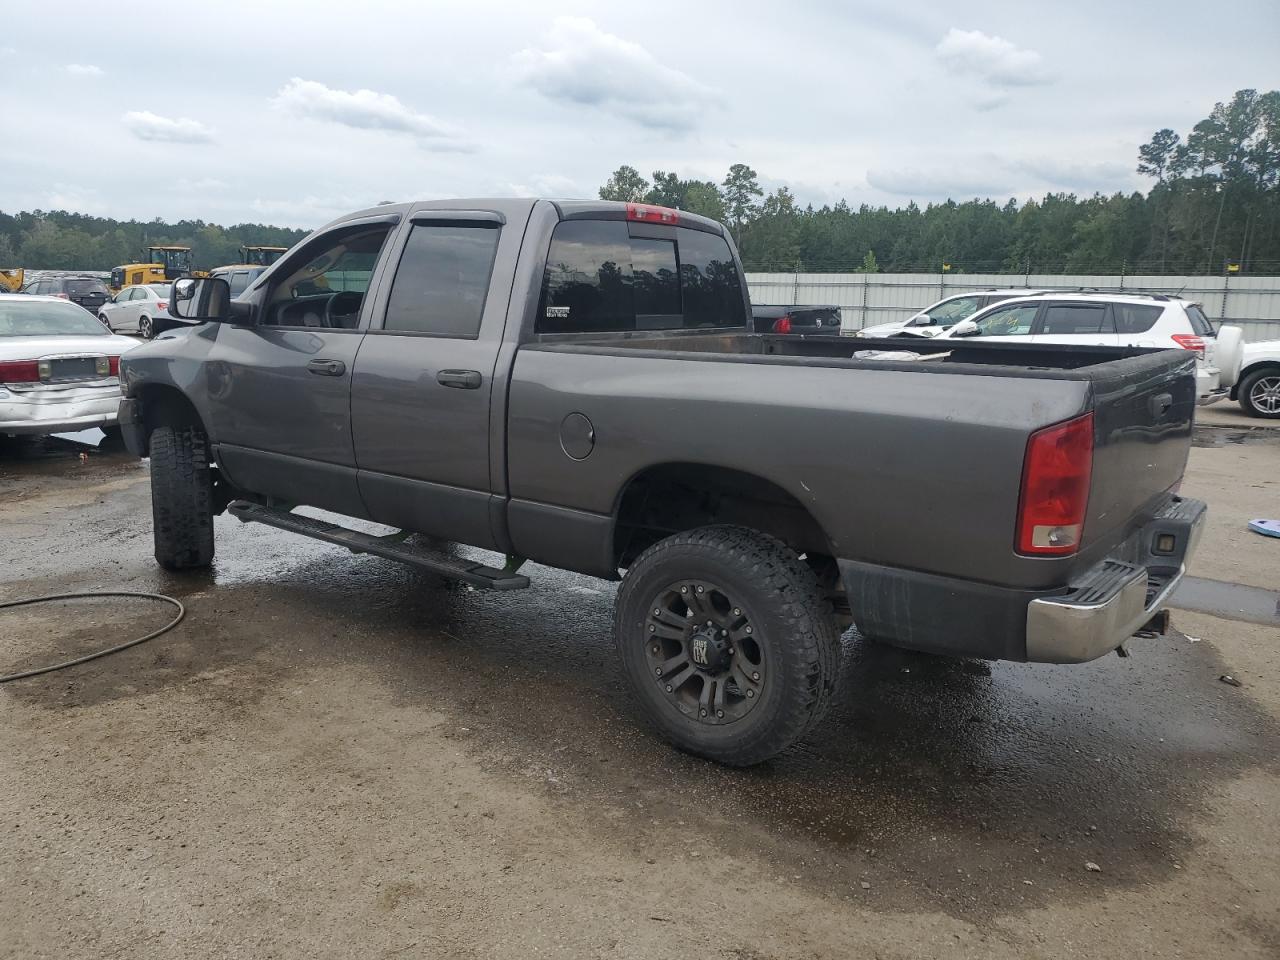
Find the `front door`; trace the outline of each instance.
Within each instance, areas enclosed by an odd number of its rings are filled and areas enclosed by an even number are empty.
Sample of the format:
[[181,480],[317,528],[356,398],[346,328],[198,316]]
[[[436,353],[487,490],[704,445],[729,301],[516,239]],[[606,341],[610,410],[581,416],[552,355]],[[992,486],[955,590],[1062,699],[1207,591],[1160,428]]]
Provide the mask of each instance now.
[[371,518],[386,524],[483,547],[497,543],[490,521],[490,444],[493,377],[504,326],[509,293],[489,288],[496,258],[502,257],[508,277],[518,251],[521,230],[503,226],[504,218],[496,212],[427,210],[413,214],[408,232],[402,236],[393,279],[379,293],[375,317],[358,353],[352,384],[351,410],[360,488]]
[[350,410],[351,375],[372,302],[365,300],[394,224],[383,220],[345,225],[312,240],[277,275],[281,278],[256,294],[252,325],[221,325],[205,366],[219,464],[236,486],[256,494],[274,496],[355,516],[365,515],[356,479]]

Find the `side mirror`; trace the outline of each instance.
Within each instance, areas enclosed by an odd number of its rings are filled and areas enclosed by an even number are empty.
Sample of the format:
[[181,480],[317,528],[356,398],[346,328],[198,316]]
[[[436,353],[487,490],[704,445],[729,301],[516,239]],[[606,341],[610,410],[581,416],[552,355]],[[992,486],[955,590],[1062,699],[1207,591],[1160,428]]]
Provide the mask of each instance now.
[[169,314],[176,318],[190,321],[223,322],[230,319],[230,291],[228,281],[218,278],[184,278],[174,281],[168,307]]
[[953,337],[962,337],[975,336],[979,334],[980,330],[976,322],[966,319],[958,322],[950,328],[949,335]]
[[931,319],[928,315],[922,313],[914,316],[909,320],[907,326],[913,327],[930,325]]

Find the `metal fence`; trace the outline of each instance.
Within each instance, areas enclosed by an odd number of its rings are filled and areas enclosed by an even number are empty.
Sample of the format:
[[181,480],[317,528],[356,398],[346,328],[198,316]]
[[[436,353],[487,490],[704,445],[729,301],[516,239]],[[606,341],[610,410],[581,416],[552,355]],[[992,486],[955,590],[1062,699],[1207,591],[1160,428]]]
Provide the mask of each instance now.
[[1106,276],[1018,274],[901,274],[747,273],[747,281],[753,303],[774,305],[825,304],[841,306],[843,330],[853,330],[910,316],[948,295],[998,288],[1028,288],[1071,291],[1083,288],[1109,292],[1132,292],[1176,294],[1200,303],[1211,320],[1242,326],[1246,341],[1280,339],[1280,278],[1228,276]]

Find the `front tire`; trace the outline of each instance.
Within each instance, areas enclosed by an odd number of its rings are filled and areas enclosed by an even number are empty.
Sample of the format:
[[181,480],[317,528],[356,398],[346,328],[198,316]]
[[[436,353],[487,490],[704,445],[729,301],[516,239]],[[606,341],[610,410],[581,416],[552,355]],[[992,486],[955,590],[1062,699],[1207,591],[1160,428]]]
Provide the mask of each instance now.
[[212,495],[212,478],[204,434],[192,426],[173,427],[161,426],[151,433],[150,449],[154,543],[156,560],[166,569],[175,571],[207,567],[212,561],[214,554]]
[[1248,415],[1269,419],[1280,419],[1280,368],[1271,367],[1256,371],[1243,378],[1237,389],[1237,397],[1239,405]]
[[772,758],[804,737],[822,718],[832,698],[838,674],[839,630],[814,572],[789,547],[773,537],[738,526],[710,526],[672,536],[650,547],[629,568],[617,595],[614,634],[623,668],[643,712],[665,738],[685,751],[732,766],[748,766]]

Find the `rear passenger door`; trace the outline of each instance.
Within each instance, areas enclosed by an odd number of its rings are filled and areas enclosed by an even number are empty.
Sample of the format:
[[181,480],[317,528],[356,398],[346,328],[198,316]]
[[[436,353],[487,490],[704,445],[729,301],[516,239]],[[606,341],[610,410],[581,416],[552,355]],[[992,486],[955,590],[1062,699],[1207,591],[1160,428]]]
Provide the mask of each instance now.
[[[497,544],[491,522],[491,420],[501,421],[506,411],[490,409],[495,371],[523,224],[507,225],[505,216],[497,211],[424,210],[413,214],[394,254],[395,274],[378,298],[371,327],[357,354],[352,381],[351,413],[359,487],[370,517],[382,523],[482,547]],[[490,293],[490,281],[495,274],[508,280]]]
[[1065,344],[1114,346],[1117,342],[1116,328],[1110,305],[1106,303],[1081,301],[1046,301],[1039,320],[1033,339],[1036,344]]

